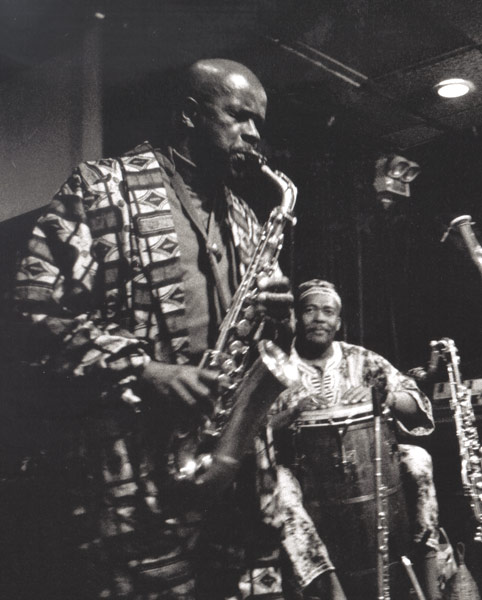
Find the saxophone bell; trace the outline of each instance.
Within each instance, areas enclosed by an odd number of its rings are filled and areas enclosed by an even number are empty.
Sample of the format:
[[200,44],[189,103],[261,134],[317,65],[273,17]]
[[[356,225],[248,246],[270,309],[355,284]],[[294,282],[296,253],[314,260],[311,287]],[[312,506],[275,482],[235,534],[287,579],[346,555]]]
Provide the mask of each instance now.
[[229,398],[229,404],[219,408],[212,421],[207,419],[194,436],[175,436],[172,441],[171,452],[168,458],[170,472],[176,481],[202,481],[209,473],[213,466],[229,457],[233,466],[239,462],[233,457],[245,441],[242,431],[238,428],[246,413],[251,411],[250,405],[256,404],[255,412],[260,415],[265,415],[281,392],[288,388],[294,388],[301,384],[300,374],[297,367],[283,351],[270,340],[260,340],[257,345],[259,355],[238,384]]

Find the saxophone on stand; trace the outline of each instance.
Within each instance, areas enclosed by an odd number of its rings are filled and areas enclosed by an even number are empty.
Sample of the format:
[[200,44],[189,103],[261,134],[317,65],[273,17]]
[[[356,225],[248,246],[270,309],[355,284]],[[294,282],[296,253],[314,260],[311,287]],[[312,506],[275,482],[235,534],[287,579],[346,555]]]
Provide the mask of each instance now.
[[461,215],[451,221],[448,229],[441,240],[443,243],[452,230],[458,230],[465,244],[474,263],[482,276],[482,248],[477,239],[473,230],[472,226],[474,223],[470,215]]
[[471,398],[471,389],[462,384],[459,368],[460,359],[454,341],[448,337],[431,342],[431,346],[434,351],[438,352],[445,362],[449,378],[450,394],[450,405],[454,418],[456,435],[458,440],[461,465],[461,474],[463,493],[469,499],[472,512],[477,524],[474,541],[482,543],[482,471],[481,448]]

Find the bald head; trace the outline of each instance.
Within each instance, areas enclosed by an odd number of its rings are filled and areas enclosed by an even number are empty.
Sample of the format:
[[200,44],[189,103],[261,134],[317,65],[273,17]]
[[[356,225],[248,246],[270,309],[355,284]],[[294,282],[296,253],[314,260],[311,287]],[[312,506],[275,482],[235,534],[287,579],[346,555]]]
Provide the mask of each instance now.
[[240,177],[237,165],[242,157],[254,151],[260,139],[260,130],[264,123],[266,112],[267,98],[263,86],[251,70],[239,63],[224,59],[207,59],[198,61],[189,67],[184,73],[178,89],[178,104],[175,115],[176,119],[178,139],[178,149],[212,178]]
[[211,100],[215,97],[230,93],[234,90],[250,88],[259,91],[263,96],[265,93],[262,84],[252,71],[243,65],[237,62],[225,59],[204,59],[196,62],[187,69],[184,75],[184,82],[182,93],[199,101]]

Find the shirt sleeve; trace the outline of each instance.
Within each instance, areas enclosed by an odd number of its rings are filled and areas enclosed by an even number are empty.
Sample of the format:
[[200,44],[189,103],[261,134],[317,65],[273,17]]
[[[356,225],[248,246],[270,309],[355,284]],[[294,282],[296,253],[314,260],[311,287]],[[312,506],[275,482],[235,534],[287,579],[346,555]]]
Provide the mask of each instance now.
[[369,372],[371,370],[377,371],[381,369],[386,377],[386,388],[389,393],[404,392],[410,395],[416,403],[420,411],[420,424],[410,430],[397,419],[396,424],[400,433],[412,436],[423,436],[432,433],[434,429],[432,406],[428,398],[417,386],[413,379],[403,374],[399,371],[384,358],[369,351],[367,364]]
[[23,338],[21,345],[29,363],[40,365],[55,373],[76,377],[103,372],[111,383],[129,376],[149,361],[144,342],[125,330],[117,323],[107,320],[102,311],[102,290],[98,289],[98,277],[99,265],[93,251],[93,239],[86,215],[86,207],[95,199],[89,191],[79,166],[61,188],[36,224],[29,241],[27,251],[18,268],[14,293],[15,310],[19,317],[19,338]]

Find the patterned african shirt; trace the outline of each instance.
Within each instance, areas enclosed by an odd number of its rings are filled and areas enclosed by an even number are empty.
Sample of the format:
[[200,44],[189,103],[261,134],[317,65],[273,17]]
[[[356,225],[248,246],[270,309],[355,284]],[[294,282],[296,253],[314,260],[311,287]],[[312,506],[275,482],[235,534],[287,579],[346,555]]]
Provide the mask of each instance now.
[[[40,367],[41,372],[56,375],[44,411],[54,410],[54,425],[50,430],[45,482],[60,508],[54,512],[63,534],[55,540],[68,595],[73,598],[118,598],[191,600],[194,596],[193,552],[204,514],[197,509],[192,485],[174,482],[168,476],[164,458],[170,431],[161,407],[152,405],[133,411],[132,403],[137,406],[136,371],[151,359],[181,365],[192,361],[179,240],[170,206],[175,202],[175,164],[146,143],[120,158],[82,163],[62,187],[35,226],[26,255],[19,267],[15,294],[18,310],[29,325],[30,363]],[[269,442],[264,436],[256,440],[259,496],[266,525],[274,529],[299,573],[298,584],[306,585],[326,567],[324,549],[296,494],[288,495],[299,504],[293,508],[286,496],[289,487],[277,485],[276,470],[265,447]],[[244,202],[225,189],[226,215],[241,276],[258,238],[259,226],[253,213]],[[309,532],[312,555],[300,552],[292,541],[297,530]],[[281,595],[278,569],[265,566],[276,575],[261,576],[273,597]],[[286,511],[290,511],[290,526],[281,531]],[[244,576],[253,579],[251,570]]]
[[[366,414],[372,411],[372,402],[369,394],[357,404],[351,404],[347,398],[346,391],[363,385],[368,390],[376,378],[383,377],[386,381],[387,392],[406,392],[415,400],[421,412],[420,424],[409,430],[401,421],[394,419],[401,441],[409,441],[431,433],[434,427],[431,403],[427,397],[420,391],[413,379],[404,375],[385,359],[376,353],[363,347],[336,341],[332,345],[334,351],[322,370],[313,362],[302,359],[294,349],[291,356],[298,366],[301,376],[302,386],[293,393],[287,390],[278,398],[275,413],[295,406],[302,400],[311,399],[311,404],[304,402],[304,409],[298,417],[298,423],[303,422],[310,423],[320,419],[326,422],[333,418],[347,421],[351,418]],[[408,443],[398,444],[402,473],[406,479],[408,495],[408,509],[412,526],[412,539],[417,543],[423,543],[437,550],[439,541],[438,506],[433,479],[432,461],[430,456],[424,448]]]
[[314,419],[318,411],[321,418],[328,418],[333,415],[355,415],[366,410],[371,411],[371,399],[366,395],[357,405],[350,404],[345,395],[350,389],[362,386],[368,389],[380,377],[386,379],[386,392],[406,392],[415,400],[423,416],[419,425],[409,430],[399,420],[395,421],[399,432],[412,436],[422,436],[431,433],[434,427],[431,404],[427,397],[420,391],[414,380],[402,374],[385,359],[376,353],[360,346],[335,341],[332,345],[333,352],[322,370],[317,366],[316,361],[303,360],[293,348],[292,357],[300,370],[302,386],[294,395],[289,391],[283,392],[277,402],[277,411],[293,407],[303,398],[312,398],[312,404],[300,415],[300,419]]

